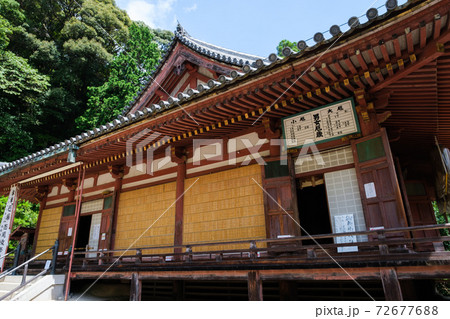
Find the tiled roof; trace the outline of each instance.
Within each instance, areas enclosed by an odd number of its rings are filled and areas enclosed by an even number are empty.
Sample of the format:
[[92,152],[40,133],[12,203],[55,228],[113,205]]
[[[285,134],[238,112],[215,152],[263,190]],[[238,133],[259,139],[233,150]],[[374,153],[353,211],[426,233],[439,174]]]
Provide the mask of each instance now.
[[216,60],[222,62],[230,64],[237,66],[242,66],[246,64],[252,65],[259,59],[264,59],[264,58],[257,56],[239,52],[217,46],[194,38],[190,36],[179,23],[175,32],[175,37],[181,42],[195,51],[208,57]]
[[162,68],[178,41],[200,54],[222,63],[226,63],[235,66],[241,67],[245,65],[250,65],[254,66],[257,60],[264,58],[220,47],[191,37],[187,31],[179,24],[178,24],[171,43],[168,49],[156,68],[152,73],[148,82],[142,86],[140,90],[131,102],[126,106],[124,108],[122,112],[122,116],[125,116],[133,107],[135,103],[152,83],[155,78]]
[[[164,63],[170,52],[174,47],[178,39],[198,52],[207,56],[214,54],[217,58],[226,57],[225,63],[233,63],[238,60],[237,65],[243,65],[242,72],[232,71],[229,77],[221,75],[218,80],[209,80],[207,85],[200,84],[196,89],[189,89],[187,94],[179,93],[177,97],[169,97],[167,101],[162,101],[135,113],[125,116],[121,115],[110,123],[88,131],[45,149],[4,165],[0,167],[0,176],[8,173],[18,167],[38,161],[66,151],[73,145],[79,145],[100,136],[120,128],[178,106],[183,103],[208,94],[220,88],[268,69],[295,59],[301,59],[313,55],[340,37],[347,38],[366,30],[377,22],[383,21],[425,1],[411,0],[399,7],[396,0],[388,0],[385,4],[386,13],[378,16],[378,10],[374,8],[368,10],[365,16],[367,21],[362,24],[359,19],[364,16],[350,18],[348,24],[350,29],[343,35],[340,29],[343,25],[338,26],[334,25],[327,33],[331,36],[326,40],[323,33],[316,33],[312,39],[317,43],[308,48],[306,41],[298,41],[299,52],[293,52],[289,47],[283,50],[284,57],[282,58],[273,53],[266,59],[255,56],[224,49],[190,37],[182,27],[178,25],[174,40],[155,72],[155,75]],[[123,114],[132,106],[130,105]],[[242,58],[243,63],[239,64]]]

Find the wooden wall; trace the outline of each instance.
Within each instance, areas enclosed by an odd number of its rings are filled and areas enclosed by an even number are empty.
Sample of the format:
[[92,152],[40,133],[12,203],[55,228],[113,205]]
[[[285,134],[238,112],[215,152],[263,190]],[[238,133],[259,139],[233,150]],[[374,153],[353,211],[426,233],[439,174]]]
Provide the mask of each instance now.
[[[172,246],[174,241],[175,211],[175,205],[171,205],[175,202],[175,196],[176,184],[174,182],[121,193],[120,198],[117,225],[115,249],[127,249],[151,224],[155,223],[132,247],[155,246]],[[158,249],[143,251],[144,254],[157,253],[166,253],[171,251]],[[156,220],[165,212],[165,213],[157,222]],[[129,254],[135,254],[134,250]]]
[[[263,191],[252,179],[261,184],[261,167],[257,165],[250,165],[198,177],[198,181],[186,192],[184,202],[184,220],[183,243],[187,244],[256,239],[262,239],[266,237],[263,198]],[[247,246],[237,245],[231,246],[216,246],[206,247],[202,250],[248,248]],[[195,182],[197,178],[186,179],[185,189],[187,189]]]
[[[54,207],[56,208],[44,209],[42,212],[41,222],[40,225],[36,248],[36,254],[40,253],[53,245],[58,237],[60,222],[62,211],[62,207]],[[42,258],[51,258],[51,251],[47,254],[40,257]]]

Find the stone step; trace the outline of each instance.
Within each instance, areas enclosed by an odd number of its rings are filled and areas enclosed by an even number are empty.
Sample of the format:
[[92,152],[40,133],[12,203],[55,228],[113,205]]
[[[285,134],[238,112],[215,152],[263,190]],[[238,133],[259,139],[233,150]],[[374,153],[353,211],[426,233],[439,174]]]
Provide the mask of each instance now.
[[[15,276],[9,275],[11,276],[7,276],[1,279],[0,278],[0,283],[3,282],[20,283],[22,282],[23,275],[13,275]],[[26,280],[28,281],[34,276],[26,276]]]
[[7,282],[1,282],[0,285],[0,290],[3,290],[10,291],[19,286],[20,284],[21,283]]

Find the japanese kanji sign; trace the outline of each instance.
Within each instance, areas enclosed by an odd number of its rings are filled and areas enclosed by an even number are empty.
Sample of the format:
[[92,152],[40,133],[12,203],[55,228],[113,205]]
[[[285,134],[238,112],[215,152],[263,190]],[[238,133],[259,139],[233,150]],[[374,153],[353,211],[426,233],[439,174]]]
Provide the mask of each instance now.
[[10,192],[3,216],[0,226],[0,266],[1,272],[3,269],[4,259],[2,256],[6,255],[8,248],[10,231],[11,231],[12,219],[14,218],[17,199],[18,197],[18,189],[16,186],[12,186]]
[[343,136],[359,132],[359,126],[353,100],[351,98],[327,105],[284,118],[282,121],[283,127],[283,132],[287,148],[294,148],[299,147],[305,144],[313,143],[320,143],[339,138]]

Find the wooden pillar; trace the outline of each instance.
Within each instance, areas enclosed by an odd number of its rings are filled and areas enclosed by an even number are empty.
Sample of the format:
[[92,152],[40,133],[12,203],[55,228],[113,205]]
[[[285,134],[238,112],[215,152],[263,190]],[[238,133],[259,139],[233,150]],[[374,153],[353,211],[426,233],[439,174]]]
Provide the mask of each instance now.
[[248,272],[248,295],[249,301],[263,301],[263,297],[262,282],[260,278],[260,275],[258,271],[252,271]]
[[381,278],[386,301],[402,301],[403,299],[401,288],[397,275],[395,268],[381,268],[380,271]]
[[130,297],[130,301],[141,301],[142,283],[142,282],[139,278],[139,277],[138,273],[133,273],[131,278]]
[[[184,148],[176,147],[172,147],[171,160],[178,164],[177,169],[176,192],[175,215],[174,245],[174,246],[183,245],[183,236],[184,202],[184,193],[186,173],[186,157]],[[174,253],[179,253],[183,252],[181,248],[175,248]],[[176,256],[176,258],[180,256]]]
[[33,246],[31,255],[34,256],[36,250],[38,237],[43,211],[45,208],[47,199],[48,191],[48,187],[46,186],[44,187],[36,187],[36,193],[35,198],[39,203],[40,204],[38,217],[35,234],[34,235]]
[[297,300],[297,287],[296,282],[292,281],[282,280],[284,281],[280,281],[279,286],[280,284],[280,300],[283,301],[293,301]]
[[177,301],[182,301],[184,297],[184,281],[180,280],[175,280],[173,283],[174,300]]
[[30,257],[26,256],[27,252],[27,249],[29,241],[29,233],[25,232],[24,232],[20,238],[20,242],[19,240],[20,245],[20,249],[19,264],[21,264],[27,260]]
[[129,170],[129,167],[121,166],[113,165],[115,166],[108,166],[109,171],[111,175],[115,180],[114,189],[114,197],[112,217],[111,232],[111,239],[109,245],[110,250],[114,250],[115,244],[118,211],[119,205],[120,195],[122,187],[123,180],[123,176],[127,174]]

